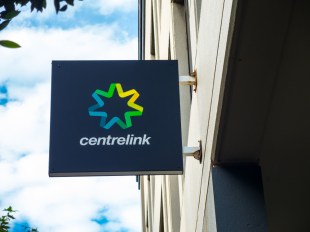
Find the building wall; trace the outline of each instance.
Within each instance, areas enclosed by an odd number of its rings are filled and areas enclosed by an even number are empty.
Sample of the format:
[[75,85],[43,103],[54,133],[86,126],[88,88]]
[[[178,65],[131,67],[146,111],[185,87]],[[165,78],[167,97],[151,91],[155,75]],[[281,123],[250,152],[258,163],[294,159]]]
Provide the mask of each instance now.
[[202,231],[221,232],[257,232],[270,231],[275,232],[310,231],[308,220],[309,202],[310,160],[309,152],[310,106],[309,76],[310,70],[310,2],[305,0],[270,1],[266,0],[145,0],[145,10],[144,59],[177,59],[179,63],[179,72],[180,76],[196,71],[197,77],[197,90],[188,86],[180,86],[182,133],[183,146],[198,147],[201,140],[202,163],[192,157],[184,157],[184,174],[179,176],[140,176],[142,201],[143,221],[143,231],[158,232],[198,232]]
[[[211,158],[214,152],[215,136],[217,132],[217,121],[220,110],[222,89],[225,82],[225,75],[230,41],[235,8],[234,1],[200,1],[190,0],[184,4],[170,1],[152,0],[154,1],[145,1],[145,60],[160,59],[177,59],[179,63],[179,75],[188,75],[195,70],[197,71],[198,87],[196,92],[188,86],[180,86],[182,133],[183,146],[199,146],[199,140],[202,144],[203,160],[201,164],[192,157],[184,157],[184,174],[180,176],[141,176],[141,187],[143,207],[143,223],[144,231],[162,231],[160,226],[163,220],[164,231],[202,231],[206,211],[212,210],[212,205],[206,203],[211,163]],[[199,26],[199,21],[204,22],[203,26]],[[207,205],[211,209],[206,209]]]

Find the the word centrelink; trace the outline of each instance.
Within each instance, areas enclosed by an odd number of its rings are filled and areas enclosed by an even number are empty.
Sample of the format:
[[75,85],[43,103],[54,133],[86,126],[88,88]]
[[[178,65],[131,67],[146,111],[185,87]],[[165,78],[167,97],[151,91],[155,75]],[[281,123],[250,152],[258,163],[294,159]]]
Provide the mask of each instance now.
[[137,137],[133,135],[135,134],[128,134],[127,137],[114,137],[110,135],[109,135],[106,137],[93,137],[87,138],[89,137],[84,137],[80,139],[80,144],[81,146],[85,146],[90,145],[90,146],[111,145],[150,145],[150,143],[151,137],[149,137],[145,134],[141,137]]

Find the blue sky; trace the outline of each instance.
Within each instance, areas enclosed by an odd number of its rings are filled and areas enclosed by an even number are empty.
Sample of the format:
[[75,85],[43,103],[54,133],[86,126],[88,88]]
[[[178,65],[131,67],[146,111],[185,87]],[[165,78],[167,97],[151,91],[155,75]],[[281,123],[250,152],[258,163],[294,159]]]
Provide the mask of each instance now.
[[[138,31],[137,22],[137,4],[133,1],[127,1],[128,3],[136,5],[136,7],[124,12],[120,9],[123,7],[115,8],[112,13],[108,12],[103,14],[99,9],[95,9],[96,5],[93,6],[87,1],[82,2],[76,1],[77,9],[73,7],[69,7],[67,11],[63,13],[61,12],[55,17],[56,12],[51,12],[51,17],[46,18],[45,13],[38,12],[34,12],[30,14],[27,14],[27,21],[24,21],[22,24],[34,27],[57,28],[67,29],[79,27],[82,27],[86,25],[104,24],[108,25],[110,24],[117,23],[124,32],[128,33],[128,36],[132,38],[137,36]],[[20,25],[20,22],[13,21],[11,24]],[[28,8],[23,8],[23,11],[28,11]],[[69,12],[69,17],[67,12]],[[71,15],[74,14],[74,17]]]
[[[8,49],[0,47],[1,58],[0,67],[0,185],[0,208],[11,206],[18,210],[16,214],[18,225],[29,225],[36,227],[42,232],[48,231],[59,232],[117,232],[121,231],[136,232],[141,231],[140,193],[134,177],[118,177],[48,178],[48,167],[51,62],[53,60],[122,60],[137,59],[138,52],[137,39],[137,0],[94,0],[86,1],[77,1],[75,6],[69,8],[67,12],[55,14],[52,1],[48,1],[48,9],[42,13],[31,12],[27,7],[23,8],[23,12],[4,30],[0,34],[0,39],[9,39],[19,43],[23,47],[19,49]],[[18,231],[17,224],[14,231]]]
[[0,86],[0,105],[6,105],[8,101],[8,95],[7,88],[5,84],[1,85]]

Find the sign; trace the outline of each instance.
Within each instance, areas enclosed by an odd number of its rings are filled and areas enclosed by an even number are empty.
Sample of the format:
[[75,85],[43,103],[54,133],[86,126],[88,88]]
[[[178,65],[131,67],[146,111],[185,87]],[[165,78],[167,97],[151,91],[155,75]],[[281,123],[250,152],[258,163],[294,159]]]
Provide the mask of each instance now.
[[165,174],[182,174],[183,167],[179,97],[178,70],[177,61],[52,61],[52,70],[51,113],[50,141],[49,176],[79,176]]

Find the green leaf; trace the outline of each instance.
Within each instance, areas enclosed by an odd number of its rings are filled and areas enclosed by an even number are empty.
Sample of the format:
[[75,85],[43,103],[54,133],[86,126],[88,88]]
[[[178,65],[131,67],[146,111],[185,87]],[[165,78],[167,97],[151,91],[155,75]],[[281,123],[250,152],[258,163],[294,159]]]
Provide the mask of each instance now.
[[[11,48],[19,48],[22,47],[18,44],[12,41],[6,40],[0,40],[0,45],[4,47]],[[5,210],[5,211],[14,212],[14,211]]]
[[[0,12],[0,17],[2,20],[2,18],[7,12],[8,11],[4,10]],[[0,0],[0,1],[1,1],[2,0]]]
[[3,211],[8,211],[8,212],[12,211],[12,207],[10,205],[9,207],[4,209]]
[[11,212],[15,212],[11,206],[7,207],[9,208],[4,209],[4,211]]
[[9,218],[14,219],[15,219],[15,217],[11,215],[8,215]]
[[62,12],[67,10],[68,5],[66,5],[62,6],[59,10],[59,11],[63,11]]
[[58,0],[54,0],[54,4],[56,12],[56,14],[58,14],[60,6],[60,4]]
[[74,6],[74,0],[66,0],[66,3],[72,6]]
[[17,16],[20,12],[21,11],[13,11],[6,13],[3,17],[3,19],[5,19],[9,20]]
[[4,29],[10,22],[10,20],[7,20],[3,21],[0,25],[0,31]]
[[9,11],[14,11],[15,10],[15,6],[14,1],[6,1],[8,0],[4,1],[4,6],[5,10],[11,12]]
[[28,0],[19,0],[18,3],[19,4],[22,6],[24,6],[30,1]]
[[46,0],[43,0],[43,7],[45,10],[47,5]]

